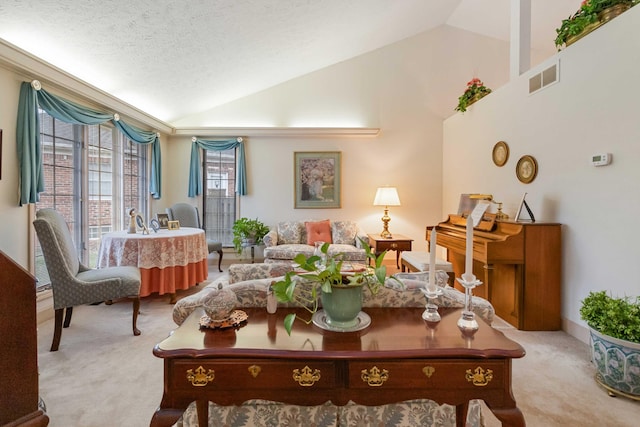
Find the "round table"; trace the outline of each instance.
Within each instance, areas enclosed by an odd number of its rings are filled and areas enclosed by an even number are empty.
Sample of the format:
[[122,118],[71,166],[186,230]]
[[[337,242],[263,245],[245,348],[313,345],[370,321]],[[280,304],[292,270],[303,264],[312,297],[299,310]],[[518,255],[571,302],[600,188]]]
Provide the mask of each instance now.
[[137,266],[141,273],[141,282],[140,297],[147,296],[154,292],[162,295],[166,293],[175,294],[176,290],[182,290],[194,286],[208,278],[208,269],[207,262],[208,250],[204,229],[184,227],[177,230],[160,229],[157,233],[152,231],[148,234],[130,234],[126,231],[120,231],[105,233],[102,237],[98,257],[97,267],[102,268],[112,266]]

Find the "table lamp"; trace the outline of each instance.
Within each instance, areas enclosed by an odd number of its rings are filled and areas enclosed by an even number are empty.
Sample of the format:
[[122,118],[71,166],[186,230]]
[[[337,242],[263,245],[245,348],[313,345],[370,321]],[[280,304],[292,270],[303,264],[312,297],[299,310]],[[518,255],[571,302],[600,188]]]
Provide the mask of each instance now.
[[400,202],[397,190],[395,187],[381,187],[377,189],[374,201],[374,206],[385,206],[384,212],[384,216],[381,218],[383,223],[383,231],[380,233],[381,237],[389,239],[393,237],[392,236],[388,229],[388,224],[391,219],[388,215],[388,206],[400,206]]

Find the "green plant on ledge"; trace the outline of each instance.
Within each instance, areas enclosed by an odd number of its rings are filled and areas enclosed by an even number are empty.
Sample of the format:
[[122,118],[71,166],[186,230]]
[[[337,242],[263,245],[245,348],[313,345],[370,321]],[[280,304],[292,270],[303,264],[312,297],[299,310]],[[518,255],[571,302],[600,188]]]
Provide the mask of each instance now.
[[606,10],[617,6],[623,11],[638,3],[638,0],[584,0],[581,4],[580,8],[571,16],[563,20],[560,27],[556,29],[557,36],[555,40],[555,45],[559,50],[564,45],[572,38],[588,32],[598,27],[600,23],[609,19],[601,16]]
[[[321,255],[313,255],[309,257],[299,253],[294,259],[298,271],[293,271],[286,274],[283,279],[271,285],[277,301],[293,303],[305,309],[312,315],[318,311],[321,292],[332,293],[332,286],[368,286],[372,294],[377,294],[378,290],[384,285],[386,278],[386,267],[382,264],[386,251],[376,256],[366,241],[359,239],[365,251],[367,260],[374,260],[374,267],[366,266],[362,271],[346,274],[342,269],[344,253],[328,254],[329,243],[325,243],[320,247]],[[294,313],[290,313],[285,316],[284,323],[285,329],[290,336],[294,322],[297,318],[308,324],[313,321],[300,318]],[[300,288],[296,289],[301,284]]]
[[580,9],[588,13],[593,13],[597,14],[607,9],[618,5],[622,5],[627,7],[627,8],[632,6],[639,1],[637,0],[584,0],[581,4]]
[[474,78],[468,82],[465,92],[458,98],[458,104],[454,111],[465,112],[469,106],[478,100],[491,93],[491,89],[487,88],[481,80],[477,78]]
[[563,20],[560,27],[556,29],[557,36],[555,40],[555,44],[558,50],[572,37],[578,36],[579,34],[583,33],[588,26],[597,22],[598,22],[597,14],[593,13],[586,13],[582,8],[568,18]]
[[237,253],[241,254],[244,247],[251,244],[261,244],[264,237],[269,231],[269,227],[257,219],[251,219],[243,217],[235,221],[232,230],[234,235],[233,240],[234,247]]
[[607,294],[605,290],[597,292],[590,292],[588,296],[582,301],[582,305],[580,311],[581,318],[586,321],[590,327],[604,335],[619,339],[636,343],[640,343],[640,297],[632,298],[628,297],[622,298],[614,298]]

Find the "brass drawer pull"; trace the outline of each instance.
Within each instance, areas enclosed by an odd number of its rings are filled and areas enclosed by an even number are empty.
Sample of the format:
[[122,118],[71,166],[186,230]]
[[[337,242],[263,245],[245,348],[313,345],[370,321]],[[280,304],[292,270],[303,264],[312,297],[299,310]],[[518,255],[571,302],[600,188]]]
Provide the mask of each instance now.
[[478,367],[473,371],[470,369],[466,370],[466,373],[465,377],[468,382],[472,382],[474,386],[480,386],[478,387],[486,386],[493,378],[493,372],[490,368],[485,371],[482,367]]
[[215,371],[211,369],[205,372],[205,368],[199,366],[194,373],[193,369],[186,370],[186,378],[193,386],[198,387],[206,386],[208,383],[213,381],[215,377]]
[[320,370],[316,369],[312,372],[310,367],[306,366],[302,369],[301,373],[299,369],[293,369],[293,379],[300,384],[299,385],[304,387],[313,386],[321,377]]
[[382,386],[385,381],[387,381],[389,374],[388,370],[384,369],[380,370],[376,365],[369,370],[365,369],[361,370],[361,379],[371,387],[377,387]]
[[248,367],[248,370],[252,376],[252,377],[257,378],[257,377],[261,371],[261,370],[260,366],[254,365],[252,365]]

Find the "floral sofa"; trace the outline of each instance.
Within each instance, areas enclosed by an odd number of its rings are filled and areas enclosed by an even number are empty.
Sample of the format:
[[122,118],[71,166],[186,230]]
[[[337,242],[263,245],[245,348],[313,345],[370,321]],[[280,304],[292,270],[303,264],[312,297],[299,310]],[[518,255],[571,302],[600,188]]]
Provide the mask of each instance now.
[[[341,427],[354,426],[417,427],[433,426],[443,427],[456,425],[455,407],[425,399],[419,399],[394,404],[375,406],[365,406],[350,402],[344,406],[336,406],[330,402],[316,406],[299,406],[264,400],[250,400],[239,406],[225,406],[209,403],[209,427],[233,426],[242,427],[300,426]],[[173,319],[179,326],[205,300],[212,297],[222,288],[233,289],[238,299],[238,307],[266,307],[267,295],[271,283],[290,268],[290,264],[273,264],[246,264],[230,266],[230,275],[236,282],[222,278],[214,281],[198,293],[184,298],[177,302],[173,311]],[[398,306],[425,307],[425,296],[420,290],[428,279],[428,272],[414,273],[400,273],[395,275],[402,283],[389,279],[383,288],[374,296],[364,287],[363,307]],[[443,293],[435,303],[443,307],[463,307],[465,295],[447,285],[448,274],[443,271],[437,271],[437,284],[443,288]],[[490,302],[473,296],[473,311],[490,324],[495,314]],[[466,423],[467,427],[484,426],[480,402],[474,399],[469,405]],[[198,425],[196,406],[193,402],[173,427],[193,427]]]
[[293,221],[281,222],[271,229],[263,239],[265,246],[264,253],[265,263],[276,263],[291,262],[296,255],[301,253],[307,256],[313,255],[316,241],[330,242],[328,254],[344,253],[344,261],[366,262],[367,258],[360,239],[368,243],[368,237],[359,228],[356,222],[345,220],[334,221],[325,220],[321,221]]

